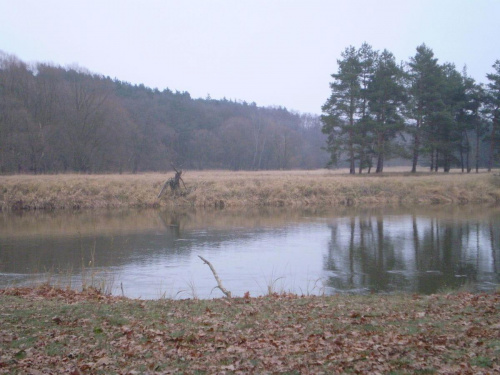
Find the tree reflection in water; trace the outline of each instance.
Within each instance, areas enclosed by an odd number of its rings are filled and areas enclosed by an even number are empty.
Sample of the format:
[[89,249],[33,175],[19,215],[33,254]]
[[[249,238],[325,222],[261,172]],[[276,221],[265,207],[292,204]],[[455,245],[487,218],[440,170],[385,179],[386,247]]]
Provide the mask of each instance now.
[[361,214],[334,220],[330,225],[331,237],[325,259],[326,284],[330,293],[336,291],[357,292],[391,292],[403,290],[422,293],[434,293],[441,289],[454,289],[466,285],[474,286],[479,283],[483,285],[490,283],[496,284],[500,283],[498,259],[500,255],[499,236],[498,218],[491,217],[485,221],[478,220],[474,222],[468,220],[411,214],[402,215]]
[[485,209],[469,207],[447,209],[382,209],[358,211],[352,208],[306,210],[261,208],[250,210],[178,210],[174,208],[162,211],[149,210],[98,211],[8,214],[0,214],[0,287],[28,284],[34,279],[43,281],[60,275],[61,286],[68,280],[74,287],[90,272],[108,276],[131,297],[157,298],[160,290],[171,289],[173,295],[188,285],[196,285],[198,297],[213,298],[214,279],[210,271],[196,255],[202,255],[213,264],[227,288],[236,296],[249,291],[253,296],[267,293],[269,283],[277,279],[284,284],[278,291],[309,294],[348,292],[392,292],[399,291],[432,293],[442,288],[454,289],[465,284],[484,289],[496,289],[500,283],[500,208]]

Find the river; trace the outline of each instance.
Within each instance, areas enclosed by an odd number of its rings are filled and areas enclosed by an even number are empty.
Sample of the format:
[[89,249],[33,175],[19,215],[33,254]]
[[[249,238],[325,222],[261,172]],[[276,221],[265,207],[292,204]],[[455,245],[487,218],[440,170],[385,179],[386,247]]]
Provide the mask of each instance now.
[[32,285],[49,282],[57,286],[79,288],[92,285],[114,294],[137,298],[214,298],[223,296],[210,269],[198,256],[202,256],[211,262],[226,289],[236,296],[243,296],[247,291],[252,296],[279,293],[330,295],[338,293],[383,293],[406,292],[427,294],[458,289],[495,290],[500,286],[500,208],[478,206],[442,207],[425,208],[328,209],[293,210],[289,209],[207,210],[178,211],[136,210],[49,212],[0,213],[0,287]]

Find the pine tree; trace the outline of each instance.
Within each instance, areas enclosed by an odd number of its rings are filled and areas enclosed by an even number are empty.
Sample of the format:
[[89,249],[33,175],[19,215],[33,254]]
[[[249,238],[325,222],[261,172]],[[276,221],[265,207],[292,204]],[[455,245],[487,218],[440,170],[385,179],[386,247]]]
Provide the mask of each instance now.
[[[439,120],[435,125],[435,131],[433,135],[435,144],[435,153],[442,156],[442,165],[445,172],[449,172],[452,164],[457,162],[456,155],[460,148],[462,137],[462,132],[461,115],[466,104],[465,87],[462,76],[455,68],[454,64],[446,64],[441,67],[443,72],[443,83],[441,87],[441,99],[444,105],[442,111],[436,114]],[[438,164],[434,165],[437,169]]]
[[337,60],[338,66],[338,74],[332,74],[333,82],[329,84],[332,91],[331,95],[322,108],[325,115],[322,116],[323,126],[322,131],[328,135],[328,150],[331,155],[331,163],[336,162],[339,155],[346,154],[349,164],[350,174],[355,174],[355,160],[359,159],[360,173],[365,165],[369,164],[368,153],[369,142],[367,142],[368,132],[364,119],[367,115],[368,107],[368,85],[371,79],[376,54],[368,44],[364,43],[359,50],[352,46],[345,49],[341,55],[341,59]]
[[[329,136],[328,141],[329,149],[332,155],[338,153],[343,145],[347,153],[350,167],[350,173],[355,175],[355,159],[354,146],[356,133],[357,131],[356,126],[360,116],[361,100],[361,87],[359,79],[362,70],[358,52],[355,47],[349,46],[341,55],[342,59],[337,60],[339,68],[337,74],[332,74],[333,81],[330,85],[332,93],[322,109],[326,115],[322,117],[324,123],[323,132]],[[345,139],[345,141],[339,142],[339,138]]]
[[464,101],[459,114],[459,120],[461,135],[460,150],[460,162],[463,173],[466,170],[468,174],[472,169],[470,158],[471,152],[474,151],[475,165],[476,173],[478,173],[479,167],[479,156],[481,141],[485,131],[484,121],[482,120],[480,111],[484,100],[484,91],[481,85],[477,84],[474,79],[468,76],[466,67],[464,67],[462,74],[462,79],[464,87]]
[[405,88],[402,79],[404,74],[401,68],[397,65],[394,57],[391,52],[384,50],[378,58],[376,62],[376,67],[374,73],[369,85],[369,111],[372,122],[371,130],[374,135],[374,151],[377,157],[377,162],[376,173],[380,173],[383,171],[384,161],[390,154],[391,150],[391,146],[390,142],[395,138],[398,133],[404,129],[404,122],[401,113],[401,109],[406,100]]
[[372,165],[373,147],[373,136],[372,127],[373,125],[369,113],[370,94],[369,87],[373,79],[375,71],[375,65],[378,58],[378,51],[374,51],[372,47],[365,42],[358,50],[361,68],[360,79],[361,108],[360,119],[357,125],[356,140],[356,145],[359,162],[359,174],[361,174],[363,169],[368,167],[368,173],[370,173]]
[[413,149],[412,172],[415,173],[421,151],[426,151],[433,155],[434,147],[432,143],[433,127],[442,119],[438,115],[443,109],[443,104],[441,98],[442,72],[432,50],[423,44],[417,48],[417,54],[410,59],[409,67],[410,89],[409,87],[410,99],[408,109],[408,117],[414,121],[408,129],[413,136]]
[[500,155],[500,60],[497,60],[492,67],[496,70],[494,73],[487,74],[487,78],[490,82],[487,84],[486,107],[486,112],[488,115],[490,122],[491,130],[489,136],[488,167],[488,171],[491,171],[495,157],[495,153]]

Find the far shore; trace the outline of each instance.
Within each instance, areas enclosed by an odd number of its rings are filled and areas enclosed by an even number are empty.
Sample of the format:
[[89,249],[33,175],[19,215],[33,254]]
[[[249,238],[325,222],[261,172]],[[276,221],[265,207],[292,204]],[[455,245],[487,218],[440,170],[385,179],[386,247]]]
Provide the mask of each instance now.
[[30,210],[63,210],[111,208],[200,207],[222,209],[232,207],[298,207],[319,206],[324,207],[347,206],[373,206],[400,205],[415,206],[445,204],[500,204],[500,175],[498,171],[462,174],[457,171],[448,174],[423,171],[413,174],[402,168],[389,168],[382,174],[348,175],[345,170],[239,171],[184,171],[182,177],[186,185],[174,192],[168,187],[162,197],[157,198],[166,180],[173,177],[174,173],[119,174],[95,175],[71,174],[47,175],[22,175],[0,176],[0,210],[5,211]]

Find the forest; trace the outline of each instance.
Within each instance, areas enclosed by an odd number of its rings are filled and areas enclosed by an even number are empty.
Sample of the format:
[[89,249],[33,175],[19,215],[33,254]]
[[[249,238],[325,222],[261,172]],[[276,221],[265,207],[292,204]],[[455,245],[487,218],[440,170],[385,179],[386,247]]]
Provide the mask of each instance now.
[[214,100],[208,95],[203,99],[193,99],[188,92],[153,89],[92,73],[82,67],[62,67],[44,63],[26,63],[13,56],[0,52],[0,174],[77,172],[82,173],[131,173],[168,170],[172,164],[187,169],[267,170],[314,169],[329,166],[348,167],[351,174],[374,171],[380,173],[391,158],[415,172],[418,165],[447,172],[456,166],[464,172],[498,167],[500,159],[500,59],[494,63],[492,72],[486,75],[487,83],[478,83],[468,75],[465,67],[461,72],[451,63],[440,64],[431,49],[424,44],[417,47],[415,55],[406,62],[397,63],[393,54],[386,50],[379,52],[366,43],[359,48],[348,46],[337,61],[339,70],[332,75],[331,94],[322,108],[323,116],[295,112],[282,107],[260,107],[255,104],[231,99]]
[[338,60],[338,72],[332,75],[333,80],[330,84],[331,95],[323,106],[323,130],[328,137],[327,145],[331,158],[329,164],[334,165],[341,161],[347,162],[351,175],[366,169],[370,172],[373,166],[378,174],[383,171],[385,161],[391,158],[400,157],[411,160],[411,171],[415,173],[418,165],[428,166],[431,171],[437,171],[441,168],[448,173],[452,167],[460,167],[463,173],[485,167],[489,170],[498,165],[500,154],[500,59],[493,64],[493,72],[486,75],[487,84],[480,84],[467,74],[466,66],[460,73],[452,63],[439,64],[432,50],[424,44],[417,47],[415,55],[406,62],[397,63],[393,54],[387,50],[379,52],[365,42],[359,49],[349,45]]
[[260,107],[255,104],[234,100],[193,99],[188,92],[153,89],[94,74],[80,67],[65,68],[44,63],[28,64],[13,56],[2,53],[0,57],[0,174],[29,173],[35,174],[68,172],[87,173],[130,173],[169,170],[172,164],[187,169],[220,169],[243,170],[282,169],[311,169],[325,167],[329,155],[322,149],[326,139],[319,116],[289,111],[282,107]]

